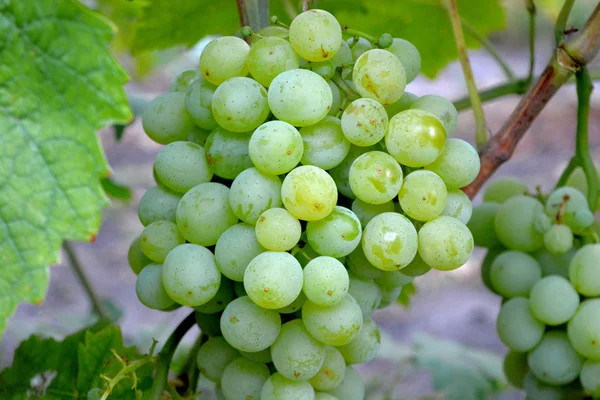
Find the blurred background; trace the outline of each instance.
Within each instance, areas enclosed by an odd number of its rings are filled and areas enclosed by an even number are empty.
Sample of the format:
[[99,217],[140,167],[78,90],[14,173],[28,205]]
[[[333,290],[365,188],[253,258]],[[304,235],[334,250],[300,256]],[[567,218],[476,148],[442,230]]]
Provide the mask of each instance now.
[[[357,367],[371,387],[369,398],[410,399],[440,398],[436,391],[443,385],[455,391],[465,382],[484,391],[498,391],[488,398],[521,399],[525,396],[506,387],[501,370],[502,356],[506,351],[495,333],[495,321],[501,299],[489,292],[481,283],[479,266],[484,253],[478,248],[469,262],[458,270],[442,273],[434,270],[415,280],[416,291],[408,306],[395,305],[374,314],[374,319],[382,328],[382,347],[378,360]],[[73,244],[73,249],[96,291],[113,313],[120,314],[119,322],[127,342],[147,350],[153,337],[163,341],[187,313],[186,309],[165,313],[148,309],[138,302],[135,292],[135,275],[128,266],[126,255],[131,241],[143,230],[137,216],[137,204],[146,189],[154,185],[152,165],[160,146],[145,136],[138,118],[124,130],[123,138],[117,142],[113,126],[106,128],[99,135],[114,173],[113,180],[132,189],[131,201],[114,200],[105,210],[103,224],[94,244]],[[563,87],[547,106],[519,145],[512,159],[499,170],[496,176],[507,175],[520,177],[533,190],[538,186],[545,190],[551,189],[573,153],[576,115],[575,85],[570,84]],[[46,299],[42,305],[21,304],[9,323],[0,347],[0,369],[10,365],[14,351],[20,342],[33,333],[60,338],[93,322],[89,299],[63,255],[63,263],[51,268],[51,280]],[[140,103],[166,91],[172,76],[186,69],[197,67],[198,57],[208,39],[203,39],[191,48],[178,47],[131,56],[126,50],[130,33],[125,23],[114,41],[114,51],[133,78],[126,88],[133,103]],[[526,76],[529,67],[528,34],[528,15],[522,0],[505,0],[507,30],[492,33],[490,39],[519,78]],[[440,71],[433,80],[420,75],[406,89],[417,95],[438,94],[455,101],[467,95],[461,66],[454,60]],[[553,24],[562,0],[537,1],[535,70],[538,75],[551,57],[554,46]],[[478,88],[485,89],[506,81],[503,72],[485,49],[470,51],[470,58]],[[508,118],[520,98],[515,94],[484,104],[489,131],[496,132]],[[592,109],[590,115],[590,148],[596,161],[600,163],[600,94],[592,94]],[[458,130],[453,135],[474,143],[474,121],[470,110],[460,113]],[[582,0],[576,2],[569,24],[580,27],[598,1]],[[88,5],[112,16],[109,2],[88,1]],[[600,64],[598,60],[589,67],[593,71],[600,71]]]

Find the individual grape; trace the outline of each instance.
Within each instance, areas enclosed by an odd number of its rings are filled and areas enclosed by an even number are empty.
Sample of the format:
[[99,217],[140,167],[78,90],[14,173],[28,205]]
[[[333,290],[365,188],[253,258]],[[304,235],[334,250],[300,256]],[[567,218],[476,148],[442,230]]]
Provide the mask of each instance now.
[[204,314],[197,311],[196,310],[195,315],[196,323],[200,329],[200,331],[210,337],[221,336],[220,320],[222,313],[210,314]]
[[326,217],[317,221],[309,221],[306,226],[307,241],[317,253],[321,255],[333,257],[342,257],[351,253],[359,245],[362,234],[361,224],[357,216],[349,209],[339,206],[335,206],[334,210]]
[[281,73],[288,70],[299,68],[299,59],[288,41],[280,37],[266,37],[262,40],[257,41],[250,49],[247,63],[251,76],[262,85],[268,87],[274,78]]
[[334,16],[325,10],[316,9],[312,9],[302,13],[293,19],[289,29],[289,39],[294,51],[306,60],[315,62],[329,60],[337,53],[340,48],[342,40],[342,32],[340,24]]
[[352,163],[361,155],[367,152],[375,150],[375,146],[367,147],[360,147],[352,145],[345,159],[336,167],[328,171],[331,177],[333,178],[340,193],[351,199],[355,199],[356,197],[352,191],[349,180],[349,174]]
[[178,231],[176,224],[170,221],[156,221],[147,226],[142,232],[140,239],[140,247],[143,253],[150,259],[161,264],[169,252],[178,245],[185,243],[185,241]]
[[442,215],[452,216],[467,225],[472,215],[472,205],[471,201],[467,195],[460,189],[454,189],[448,191],[446,202]]
[[300,223],[297,219],[286,210],[281,208],[271,208],[259,216],[255,229],[257,239],[260,244],[269,250],[274,251],[286,251],[291,249],[299,242],[302,231]]
[[338,87],[333,81],[328,81],[328,84],[331,90],[332,94],[332,104],[330,109],[327,115],[335,117],[340,110],[341,112],[342,99],[342,95],[339,88]]
[[257,42],[263,39],[261,37],[274,37],[287,38],[289,35],[289,30],[281,26],[267,26],[260,30],[257,35],[252,37],[253,40]]
[[342,40],[340,44],[340,48],[336,54],[329,60],[334,66],[336,68],[341,68],[350,64],[353,62],[352,50],[351,50],[349,45],[346,41]]
[[136,294],[140,302],[144,305],[149,308],[160,310],[173,306],[175,303],[169,296],[165,290],[162,281],[162,265],[153,263],[146,266],[139,274],[136,281]]
[[325,392],[334,396],[338,399],[351,400],[363,400],[365,397],[365,384],[362,378],[352,366],[347,366],[345,373],[344,379],[340,385],[333,389]]
[[196,360],[200,372],[209,379],[214,382],[220,383],[225,369],[231,362],[241,357],[240,356],[239,352],[234,348],[221,336],[211,338],[201,346],[198,352]]
[[571,344],[578,353],[589,359],[600,361],[600,329],[600,299],[589,299],[582,302],[575,314],[568,323],[567,331]]
[[418,243],[419,253],[423,261],[433,268],[446,271],[455,269],[465,264],[469,259],[473,250],[473,238],[468,228],[461,222],[454,218],[446,216],[441,216],[426,223],[420,230],[418,234]]
[[286,122],[280,121],[270,121],[263,124],[254,131],[250,140],[249,147],[249,154],[253,164],[259,170],[264,173],[274,175],[278,175],[286,173],[292,170],[300,161],[303,151],[303,143],[301,135],[296,128]]
[[588,209],[578,209],[573,215],[573,220],[571,224],[574,230],[579,231],[586,229],[592,226],[594,222],[594,214]]
[[600,397],[600,361],[587,360],[585,361],[581,370],[580,377],[580,381],[583,388],[587,394],[593,397]]
[[546,333],[538,346],[529,353],[528,358],[528,364],[530,368],[530,372],[539,380],[550,385],[564,385],[573,381],[579,376],[584,360],[571,346],[566,333],[561,331],[552,331]]
[[261,391],[260,400],[280,400],[284,399],[289,400],[314,400],[315,395],[313,387],[306,381],[296,381],[285,378],[284,376],[277,372],[276,372],[266,381]]
[[460,139],[451,138],[447,140],[443,151],[439,157],[432,163],[424,167],[431,171],[439,175],[445,183],[448,189],[455,189],[464,187],[471,183],[478,175],[480,168],[480,160],[476,150],[468,143]]
[[363,326],[357,338],[351,342],[343,346],[338,347],[339,352],[341,353],[348,364],[357,364],[366,363],[374,359],[378,352],[380,345],[380,332],[375,322],[369,318],[365,317]]
[[196,126],[211,131],[215,129],[218,125],[212,113],[212,99],[216,89],[216,87],[203,79],[199,79],[193,82],[192,82],[185,94],[185,108]]
[[483,193],[483,202],[492,202],[501,204],[513,197],[527,194],[528,190],[527,186],[516,177],[501,177],[490,182],[486,187]]
[[336,66],[329,60],[321,62],[309,62],[310,70],[316,73],[322,77],[329,82],[336,71]]
[[249,154],[249,150],[250,134],[234,133],[219,127],[212,132],[207,139],[205,147],[205,151],[208,163],[215,175],[225,179],[233,179],[244,170],[253,166]]
[[384,105],[391,104],[399,100],[403,93],[406,85],[406,73],[402,64],[398,58],[388,51],[380,49],[373,49],[365,52],[356,60],[353,70],[353,82],[356,90],[362,97],[374,99]]
[[333,180],[326,171],[314,166],[302,166],[294,169],[285,177],[282,187],[282,198],[284,206],[292,215],[301,220],[314,221],[325,218],[332,212],[337,202],[337,189]]
[[509,249],[527,252],[531,252],[536,250],[543,246],[543,235],[535,231],[533,226],[537,214],[543,212],[543,205],[537,200],[531,197],[519,195],[509,199],[502,204],[496,215],[495,222],[495,231],[498,238],[503,245]]
[[575,213],[581,209],[589,209],[586,197],[576,189],[569,187],[560,187],[552,192],[547,198],[545,207],[546,213],[559,223],[565,224],[571,226],[577,226],[575,219]]
[[227,305],[236,297],[234,291],[232,281],[226,278],[222,278],[217,293],[207,302],[199,306],[194,307],[196,311],[198,311],[204,314],[213,314],[218,313],[224,310]]
[[213,174],[206,159],[204,148],[195,143],[182,141],[177,141],[164,146],[157,155],[154,165],[154,170],[159,181],[169,189],[179,193],[185,193],[193,187],[201,183],[209,182],[212,178]]
[[225,129],[235,132],[245,132],[252,131],[264,122],[270,113],[267,97],[267,91],[257,82],[251,78],[241,77],[235,77],[227,80],[217,87],[212,99],[212,109],[213,115],[218,124]]
[[[569,278],[575,289],[580,293],[585,296],[591,297],[596,296],[600,296],[600,244],[588,244],[578,250],[572,259],[569,266]],[[144,249],[142,242],[142,250]]]
[[384,138],[388,124],[388,116],[384,107],[378,102],[372,99],[361,98],[354,101],[344,110],[341,120],[341,127],[346,138],[354,145],[364,147],[374,145]]
[[300,310],[304,304],[306,300],[306,296],[302,291],[298,296],[293,302],[286,306],[285,307],[276,309],[276,311],[280,313],[281,314],[292,314]]
[[325,359],[326,353],[325,346],[313,338],[306,329],[301,319],[296,319],[282,325],[280,333],[277,339],[271,347],[271,353],[274,365],[278,372],[288,379],[298,381],[306,381],[316,375],[321,368]]
[[440,157],[445,147],[446,141],[446,132],[444,127],[434,114],[429,112],[417,109],[410,109],[398,113],[391,118],[387,132],[385,136],[385,142],[388,152],[401,164],[411,167],[422,167],[430,164]]
[[441,215],[445,207],[447,198],[447,190],[443,180],[433,172],[425,170],[418,170],[412,172],[405,177],[404,183],[399,192],[398,198],[403,211],[410,217],[419,221],[429,221]]
[[215,256],[216,264],[221,273],[228,278],[239,282],[243,281],[244,272],[247,266],[253,258],[266,250],[260,244],[257,239],[254,227],[245,223],[241,223],[230,227],[218,238],[214,252]]
[[219,237],[230,227],[237,223],[238,219],[229,204],[229,193],[230,189],[220,183],[208,182],[196,186],[186,193],[182,198],[178,206],[176,216],[177,226],[181,234],[187,241],[204,246],[211,246],[216,244]]
[[452,102],[442,96],[434,95],[426,95],[421,97],[411,104],[410,109],[421,109],[429,112],[435,115],[441,122],[444,125],[446,133],[449,137],[453,133],[456,128],[458,119],[458,113]]
[[410,108],[410,105],[418,99],[418,97],[412,93],[405,91],[398,101],[394,103],[384,106],[390,120],[397,114]]
[[142,114],[142,122],[143,128],[150,139],[160,144],[167,144],[176,141],[187,140],[187,135],[193,124],[191,119],[184,106],[185,98],[185,94],[178,92],[169,92],[158,96],[149,102]]
[[198,79],[198,71],[195,69],[190,69],[181,72],[173,77],[170,83],[168,91],[171,92],[180,92],[185,93],[192,82]]
[[363,250],[362,246],[358,246],[355,250],[347,256],[346,260],[346,264],[348,268],[353,274],[359,278],[366,279],[375,279],[380,277],[383,273],[382,269],[377,268],[370,263],[366,257]]
[[495,248],[501,245],[496,233],[495,229],[491,229],[495,223],[496,216],[500,208],[500,203],[490,203],[484,202],[472,208],[472,214],[467,226],[472,233],[475,245],[481,247],[490,249]]
[[359,199],[355,199],[352,203],[351,207],[353,211],[359,220],[362,226],[365,227],[375,216],[385,212],[394,212],[394,204],[392,200],[388,202],[380,204],[370,204],[363,201]]
[[128,262],[133,272],[137,275],[139,275],[140,271],[146,266],[152,263],[152,260],[147,257],[141,250],[140,237],[134,238],[129,248],[128,253]]
[[362,314],[364,318],[369,318],[375,310],[379,307],[382,297],[381,289],[379,287],[373,280],[366,280],[350,275],[350,279],[349,283],[348,292],[357,302],[361,309]]
[[315,376],[314,376],[308,380],[316,390],[330,390],[338,386],[343,381],[346,368],[346,362],[338,349],[331,346],[325,346],[325,352],[326,354],[322,366]]
[[385,49],[394,54],[401,62],[406,72],[406,80],[409,84],[419,74],[421,66],[421,57],[419,52],[415,46],[409,41],[399,38],[394,38],[391,46]]
[[412,282],[413,278],[409,276],[405,275],[399,271],[384,271],[381,276],[375,279],[375,282],[381,289],[399,288]]
[[206,303],[212,299],[218,291],[221,280],[221,275],[216,266],[214,256],[209,250],[202,246],[194,244],[183,244],[178,246],[170,252],[163,264],[162,273],[163,284],[168,295],[179,304],[190,306],[199,306]]
[[223,371],[220,382],[225,400],[246,400],[259,399],[264,384],[270,376],[269,368],[263,363],[254,362],[244,357],[240,357],[228,364]]
[[380,204],[388,202],[394,198],[399,192],[403,182],[403,173],[400,166],[389,154],[379,151],[370,151],[359,156],[353,163],[349,172],[349,179],[351,190],[358,198],[367,203],[374,204]]
[[313,165],[326,170],[333,168],[340,164],[346,157],[350,149],[350,143],[345,137],[341,127],[340,120],[334,117],[326,116],[324,119],[313,125],[307,126],[300,129],[304,147],[301,162],[306,165]]
[[271,352],[270,347],[263,350],[256,352],[248,352],[240,351],[240,354],[245,357],[249,360],[255,363],[262,364],[266,364],[272,362]]
[[277,311],[264,309],[252,302],[248,296],[243,296],[232,301],[225,309],[222,315],[220,323],[223,336],[227,341],[231,345],[238,350],[248,352],[257,352],[268,348],[278,337],[281,326],[281,319]]
[[553,225],[544,235],[544,245],[547,250],[552,254],[557,255],[564,254],[568,251],[573,247],[573,239],[574,239],[572,230],[566,225]]
[[402,268],[401,273],[406,276],[415,277],[421,276],[428,272],[432,269],[429,265],[422,260],[421,256],[417,253],[414,258],[408,266]]
[[342,302],[345,298],[348,292],[349,284],[349,277],[347,272],[342,263],[333,257],[322,256],[313,259],[304,267],[303,274],[304,281],[303,286],[303,291],[307,298],[313,303],[319,306],[327,307],[334,306]]
[[505,251],[505,249],[501,247],[497,247],[488,249],[484,258],[481,265],[481,277],[482,281],[489,291],[498,294],[492,285],[491,280],[491,267],[497,256]]
[[491,283],[497,293],[506,298],[519,297],[529,297],[532,288],[542,277],[541,267],[533,257],[523,252],[513,251],[508,250],[498,255],[492,264],[490,274]]
[[533,315],[539,320],[548,325],[554,326],[566,323],[575,313],[580,303],[579,296],[569,281],[561,276],[547,276],[538,281],[531,289],[530,298],[530,307]]
[[327,115],[331,108],[333,100],[332,93],[327,82],[319,75],[311,71],[303,69],[296,69],[286,71],[280,74],[272,81],[268,91],[268,100],[270,108],[273,113],[278,119],[289,123],[295,126],[308,126],[317,123]]
[[231,208],[238,218],[249,224],[256,224],[260,215],[269,209],[275,207],[279,207],[282,205],[281,198],[281,181],[277,176],[264,174],[255,168],[248,168],[240,173],[234,180],[230,188],[229,197],[229,201]]
[[373,45],[367,40],[361,37],[354,37],[347,40],[347,42],[351,51],[352,57],[357,60],[363,53],[369,50],[373,49]]
[[565,254],[556,256],[551,254],[543,248],[532,254],[541,266],[543,276],[556,275],[562,276],[568,279],[569,277],[569,264],[575,253],[575,248],[573,248]]
[[540,342],[544,333],[545,325],[534,317],[530,309],[529,300],[522,297],[516,297],[509,300],[503,304],[497,317],[496,326],[498,335],[501,341],[511,350],[521,352],[525,352],[530,350],[537,346]]
[[145,226],[160,220],[175,221],[175,217],[177,206],[180,200],[181,196],[167,189],[160,186],[154,186],[146,191],[140,200],[138,208],[138,215],[141,223]]
[[530,372],[526,374],[524,381],[524,387],[527,399],[532,400],[568,400],[572,399],[571,394],[567,387],[561,386],[547,385],[535,378],[535,376]]
[[[576,167],[570,175],[565,183],[565,186],[573,187],[579,191],[585,196],[587,197],[588,193],[588,189],[587,178],[585,173],[581,167]],[[596,210],[600,210],[600,198],[599,196],[597,203],[593,208]],[[596,165],[596,169],[600,176],[600,166]]]
[[403,288],[401,287],[394,288],[381,288],[382,294],[382,299],[380,304],[379,309],[385,308],[393,304],[396,304],[402,292]]
[[248,74],[247,62],[250,49],[249,45],[242,39],[231,36],[223,36],[209,42],[203,50],[200,57],[200,70],[203,77],[209,82],[215,85],[219,85],[226,80],[235,77],[242,77]]
[[363,318],[360,307],[353,297],[347,294],[341,302],[333,306],[326,307],[320,306],[307,299],[302,309],[302,319],[306,328],[314,338],[325,344],[336,346],[341,346],[349,343],[357,337],[363,324]]
[[402,268],[408,265],[413,259],[417,253],[418,243],[417,232],[410,220],[402,215],[397,213],[383,213],[374,217],[367,225],[363,233],[362,244],[364,254],[371,264],[380,269],[390,271],[394,271]]
[[262,307],[268,309],[276,309],[284,307],[288,305],[294,301],[302,290],[303,282],[303,273],[302,268],[299,263],[293,256],[288,253],[282,252],[264,252],[255,257],[249,264],[244,274],[244,286],[248,295],[253,302]]
[[515,387],[520,388],[524,388],[524,381],[528,371],[530,370],[527,364],[527,353],[517,352],[513,351],[509,351],[506,355],[503,362],[503,369],[504,373],[507,378],[508,382]]

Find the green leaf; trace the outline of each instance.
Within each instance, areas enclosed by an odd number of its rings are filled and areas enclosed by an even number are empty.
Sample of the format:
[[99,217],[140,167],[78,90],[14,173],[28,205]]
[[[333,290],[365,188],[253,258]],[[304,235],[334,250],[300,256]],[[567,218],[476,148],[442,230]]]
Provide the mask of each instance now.
[[19,302],[39,303],[43,300],[48,283],[48,264],[58,262],[62,240],[89,240],[98,230],[101,220],[101,210],[108,202],[99,180],[110,171],[95,131],[108,124],[129,121],[131,115],[122,86],[129,77],[109,52],[107,46],[114,34],[114,27],[103,17],[73,0],[38,0],[34,2],[17,0],[0,0],[0,144],[0,288],[0,335]]

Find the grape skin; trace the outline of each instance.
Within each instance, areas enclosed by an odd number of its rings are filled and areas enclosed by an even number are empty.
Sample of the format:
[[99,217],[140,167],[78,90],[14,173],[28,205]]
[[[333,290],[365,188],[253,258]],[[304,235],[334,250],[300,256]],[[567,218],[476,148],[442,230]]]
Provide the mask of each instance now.
[[470,184],[478,175],[480,168],[480,160],[477,151],[468,143],[460,139],[452,138],[447,140],[444,148],[440,156],[430,164],[426,165],[425,169],[432,171],[441,177],[445,183],[448,189],[456,189],[464,187]]
[[299,59],[289,42],[279,37],[266,37],[251,46],[247,63],[250,73],[254,79],[264,86],[268,88],[275,77],[284,71],[299,68]]
[[338,349],[332,346],[325,346],[325,358],[322,366],[315,376],[309,379],[309,381],[316,390],[330,390],[335,388],[343,381],[346,369],[346,363],[343,356]]
[[175,222],[175,218],[177,206],[181,198],[181,196],[167,189],[160,186],[154,186],[146,191],[140,200],[138,207],[138,216],[142,224],[146,226],[156,221],[165,220]]
[[568,335],[571,344],[578,353],[589,359],[600,361],[600,329],[600,299],[589,299],[582,302],[575,314],[568,323],[567,330]]
[[388,202],[394,198],[398,194],[403,183],[403,173],[401,167],[389,154],[379,151],[371,151],[361,155],[352,163],[349,173],[349,179],[351,190],[358,198],[367,203],[374,204],[380,204]]
[[290,171],[300,162],[303,152],[303,143],[301,135],[296,128],[287,122],[279,121],[270,121],[263,124],[255,130],[251,137],[249,144],[249,155],[252,162],[257,169],[264,173],[274,175],[278,175],[286,173]]
[[528,297],[534,285],[541,279],[542,275],[541,267],[535,259],[529,255],[525,253],[514,251],[505,251],[496,257],[491,266],[490,275],[491,283],[497,293],[506,298],[519,297]]
[[537,199],[522,195],[517,195],[505,201],[498,210],[495,220],[495,230],[498,238],[503,245],[509,249],[527,252],[531,252],[537,250],[543,246],[543,235],[535,231],[534,226],[534,221],[537,214],[543,212],[543,206]]
[[350,142],[347,140],[342,131],[340,120],[334,117],[327,116],[323,119],[315,124],[300,129],[300,135],[302,136],[304,148],[301,160],[302,164],[316,166],[325,170],[333,168],[340,164],[348,154],[350,147]]
[[568,280],[561,276],[547,276],[540,280],[532,287],[530,295],[530,305],[533,315],[539,320],[548,325],[559,325],[565,323],[573,317],[580,303],[579,296]]
[[172,299],[171,299],[165,290],[162,281],[162,265],[153,263],[148,265],[141,270],[136,281],[136,294],[141,303],[147,307],[160,310],[173,306],[176,302]]
[[177,141],[169,144],[162,148],[155,158],[154,169],[155,173],[160,182],[172,191],[184,194],[193,187],[201,183],[209,182],[212,178],[213,174],[209,167],[205,154],[204,148],[197,144],[185,141]]
[[307,299],[302,309],[302,319],[305,326],[311,335],[322,343],[334,346],[341,346],[349,343],[357,337],[363,324],[363,316],[359,305],[353,297],[347,294],[341,302],[333,306],[327,307],[320,306]]
[[301,237],[302,229],[299,221],[285,209],[281,208],[272,208],[262,213],[256,222],[255,229],[257,239],[260,244],[269,250],[274,251],[286,251],[292,249],[299,241]]
[[542,339],[545,329],[545,325],[534,317],[530,310],[529,300],[522,297],[516,297],[509,300],[503,304],[497,317],[496,327],[499,338],[509,349],[520,352],[525,352],[530,350],[537,346]]
[[406,73],[399,59],[394,55],[386,50],[378,49],[373,49],[365,52],[356,60],[353,70],[353,82],[356,89],[362,97],[374,99],[384,105],[391,104],[399,100],[403,93],[406,85]]
[[583,357],[576,353],[570,344],[566,333],[559,331],[552,331],[545,334],[540,344],[528,354],[528,363],[531,373],[539,380],[547,384],[554,385],[565,385],[575,380],[579,375],[584,361]]
[[218,86],[212,98],[212,112],[215,119],[219,125],[225,129],[235,132],[245,132],[252,131],[263,123],[270,113],[267,97],[267,92],[259,83],[252,79],[244,77],[235,77],[227,80]]
[[193,123],[184,106],[185,100],[185,94],[180,92],[170,92],[158,96],[149,102],[142,114],[142,122],[143,128],[148,137],[157,143],[165,145],[175,141],[182,141],[187,139],[188,132],[191,128]]
[[405,217],[397,213],[383,213],[374,217],[367,225],[363,233],[362,244],[364,254],[371,264],[385,271],[396,271],[408,265],[416,255],[418,247],[418,241],[417,232],[413,224]]
[[570,262],[569,269],[569,279],[577,291],[582,294],[589,297],[600,296],[600,244],[588,244],[577,251]]
[[420,230],[418,236],[418,245],[419,253],[424,262],[435,269],[446,271],[455,269],[465,264],[471,256],[474,247],[473,238],[470,231],[463,223],[454,218],[446,216],[441,216],[426,223]]
[[282,185],[282,198],[285,208],[298,219],[308,221],[316,221],[327,217],[333,210],[337,202],[337,189],[333,180],[325,171],[317,167],[311,166],[301,166],[291,171],[285,178]]
[[247,223],[252,224],[256,224],[261,214],[271,208],[280,207],[282,203],[281,198],[281,180],[276,176],[264,174],[259,171],[255,168],[248,168],[240,173],[234,180],[230,187],[229,196],[229,203],[231,208],[238,218]]
[[442,179],[433,172],[425,170],[417,170],[409,174],[405,177],[403,185],[399,192],[398,197],[401,206],[406,215],[419,221],[430,221],[441,215],[446,205],[447,195],[447,189]]
[[222,274],[235,281],[242,282],[244,272],[247,266],[253,258],[266,250],[258,241],[255,232],[255,228],[251,225],[245,223],[241,223],[232,226],[222,233],[217,242],[214,253],[217,266]]
[[359,246],[362,235],[361,223],[357,216],[350,210],[344,207],[336,206],[332,212],[326,217],[318,221],[311,221],[307,223],[306,228],[307,239],[312,248],[318,253],[325,256],[336,257],[342,257],[349,254]]
[[365,147],[374,145],[384,138],[388,124],[388,116],[386,111],[380,103],[374,100],[362,98],[354,101],[344,110],[341,120],[341,126],[343,133],[350,142],[357,146]]
[[307,298],[312,302],[320,306],[326,307],[335,306],[344,300],[349,288],[349,275],[341,262],[334,258],[325,256],[321,256],[313,259],[304,267],[303,274],[304,278],[303,291]]
[[213,40],[207,44],[200,56],[200,70],[202,75],[206,80],[214,85],[219,85],[229,78],[238,77],[245,77],[248,73],[247,60],[250,49],[249,45],[243,40],[239,38],[231,36],[225,36]]
[[334,16],[325,10],[312,9],[302,13],[292,20],[289,30],[289,39],[292,46],[299,55],[306,60],[316,62],[328,60],[336,54],[340,48],[342,39],[342,30],[340,24]]
[[245,399],[259,399],[264,384],[270,376],[269,368],[263,363],[254,362],[244,357],[240,357],[228,364],[224,369],[220,383],[223,394],[226,400]]
[[414,101],[409,108],[414,109],[421,109],[429,112],[437,116],[437,117],[445,127],[446,133],[448,136],[452,134],[456,128],[458,119],[458,113],[452,102],[442,96],[434,95],[425,95]]

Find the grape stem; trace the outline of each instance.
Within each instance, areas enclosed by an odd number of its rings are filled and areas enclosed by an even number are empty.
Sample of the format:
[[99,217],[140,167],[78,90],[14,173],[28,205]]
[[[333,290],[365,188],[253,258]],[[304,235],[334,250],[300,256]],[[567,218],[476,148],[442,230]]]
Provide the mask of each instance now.
[[196,356],[201,346],[208,340],[208,336],[202,332],[196,340],[193,346],[188,353],[186,361],[183,366],[182,370],[177,373],[179,380],[185,384],[178,392],[186,395],[194,392],[197,386],[199,375],[199,371],[196,360]]
[[342,26],[342,33],[349,36],[354,37],[356,38],[361,37],[365,39],[371,43],[375,45],[377,42],[377,38],[364,32],[354,29],[350,28],[346,26]]
[[449,17],[451,21],[460,62],[468,89],[476,124],[475,137],[475,141],[478,149],[481,150],[486,144],[488,140],[488,132],[483,107],[474,79],[473,74],[469,60],[461,22],[456,3],[456,0],[447,0]]
[[357,99],[361,96],[349,86],[339,74],[340,73],[335,73],[331,79],[333,80],[333,81],[339,88],[344,94],[349,101],[352,101]]
[[302,5],[302,11],[305,12],[309,10],[310,6],[311,0],[303,0]]
[[563,39],[565,34],[566,24],[572,8],[576,0],[565,0],[564,4],[559,13],[555,26],[555,35],[556,45],[558,46]]

